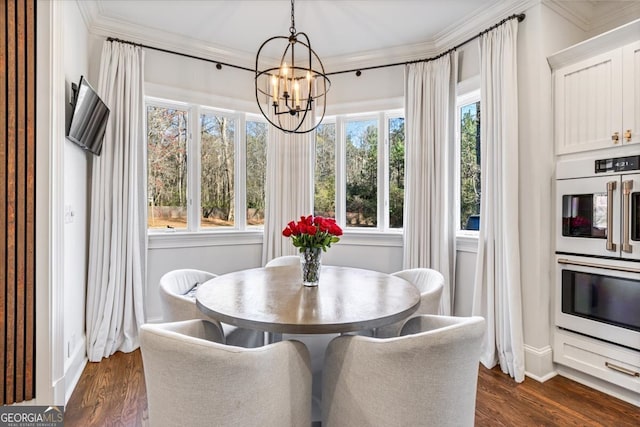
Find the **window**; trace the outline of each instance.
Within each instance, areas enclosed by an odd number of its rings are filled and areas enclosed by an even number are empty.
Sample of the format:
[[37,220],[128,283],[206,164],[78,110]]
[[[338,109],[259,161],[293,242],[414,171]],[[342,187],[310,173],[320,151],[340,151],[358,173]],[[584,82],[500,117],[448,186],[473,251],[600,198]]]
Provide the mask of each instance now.
[[234,145],[236,130],[236,120],[228,116],[204,113],[200,115],[200,178],[201,182],[200,193],[200,228],[221,227],[232,227],[234,223],[235,204],[234,199],[235,185],[234,172],[235,154]]
[[346,133],[346,227],[377,227],[378,189],[377,181],[378,173],[378,120],[353,120],[345,123]]
[[481,175],[480,151],[481,143],[480,138],[481,112],[479,91],[475,91],[467,95],[459,97],[457,105],[458,125],[458,140],[459,190],[458,194],[459,208],[459,230],[479,230],[480,215],[481,185],[480,179]]
[[147,99],[148,186],[148,228],[183,231],[214,230],[240,230],[263,225],[264,219],[267,124],[256,117],[230,111],[217,110],[196,105],[153,99]]
[[405,157],[405,138],[404,117],[388,118],[389,163],[388,167],[389,173],[389,228],[403,228],[404,183]]
[[314,215],[319,216],[335,218],[336,208],[336,124],[324,122],[317,127],[316,132],[316,152],[314,182],[315,186],[314,207]]
[[148,227],[152,229],[166,228],[183,229],[187,228],[187,149],[189,110],[178,108],[148,105],[147,110],[148,180]]
[[246,137],[246,226],[264,226],[265,206],[266,158],[266,152],[268,129],[267,123],[253,120],[247,120],[245,133]]
[[404,119],[399,111],[361,115],[327,117],[316,131],[315,191],[314,214],[333,217],[348,229],[374,229],[380,231],[402,228],[404,193]]

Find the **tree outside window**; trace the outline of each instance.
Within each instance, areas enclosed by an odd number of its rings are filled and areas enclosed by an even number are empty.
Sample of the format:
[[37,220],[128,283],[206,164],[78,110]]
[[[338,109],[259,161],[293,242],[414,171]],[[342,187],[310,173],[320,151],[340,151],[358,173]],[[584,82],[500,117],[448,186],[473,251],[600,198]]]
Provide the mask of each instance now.
[[158,106],[147,106],[147,142],[148,178],[147,182],[148,204],[148,227],[152,229],[168,228],[183,229],[187,227],[187,167],[188,111]]
[[267,122],[247,121],[246,124],[246,219],[247,225],[252,226],[264,225],[265,206],[266,158],[266,152],[268,129]]
[[374,120],[348,121],[345,126],[346,140],[346,227],[377,227],[377,221],[378,187],[377,183],[378,171],[378,121]]
[[319,216],[335,218],[336,204],[336,123],[324,123],[319,125],[316,132],[315,180],[314,215]]
[[481,194],[480,137],[480,101],[462,105],[459,112],[460,118],[460,230],[478,230],[479,220]]
[[401,117],[397,118],[389,118],[388,123],[389,157],[389,228],[403,228],[404,184],[405,156],[405,135],[404,118]]

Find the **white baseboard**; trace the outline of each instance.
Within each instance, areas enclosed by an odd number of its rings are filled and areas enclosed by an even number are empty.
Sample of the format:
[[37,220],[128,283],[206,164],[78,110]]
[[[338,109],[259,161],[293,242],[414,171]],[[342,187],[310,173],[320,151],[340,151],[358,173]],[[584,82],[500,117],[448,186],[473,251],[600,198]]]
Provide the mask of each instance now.
[[64,401],[66,406],[80,378],[88,360],[86,353],[86,337],[83,336],[81,340],[78,340],[78,343],[75,347],[71,356],[66,360],[65,365],[64,383],[65,397]]
[[557,375],[553,362],[553,355],[551,346],[546,346],[542,348],[537,348],[524,344],[525,356],[525,375],[539,382],[544,382],[552,378]]

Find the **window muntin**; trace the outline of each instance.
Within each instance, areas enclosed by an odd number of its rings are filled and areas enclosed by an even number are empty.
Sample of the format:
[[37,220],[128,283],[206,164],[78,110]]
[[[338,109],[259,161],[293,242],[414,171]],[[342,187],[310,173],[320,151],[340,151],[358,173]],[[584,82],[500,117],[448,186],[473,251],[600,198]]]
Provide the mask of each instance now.
[[148,204],[148,229],[187,229],[187,215],[188,187],[187,160],[189,111],[185,109],[155,105],[147,105],[147,145],[148,177],[147,182]]
[[248,120],[245,127],[246,143],[246,173],[245,177],[246,181],[246,226],[264,226],[265,204],[266,197],[265,193],[266,171],[266,152],[268,129],[267,123],[258,121]]
[[214,227],[233,227],[235,222],[235,151],[234,147],[236,132],[236,120],[225,115],[206,113],[200,115],[200,179],[201,183],[200,190],[200,227],[204,229]]
[[315,188],[314,205],[314,215],[335,218],[336,212],[336,123],[329,123],[325,122],[320,124],[316,130],[315,171],[315,175],[314,184]]
[[[245,230],[256,227],[262,227],[264,222],[264,195],[266,160],[266,143],[269,130],[266,121],[252,114],[237,113],[229,110],[216,109],[188,103],[149,97],[146,99],[147,115],[148,177],[148,228],[149,232],[166,231],[214,231]],[[169,194],[180,203],[168,199],[165,193]],[[177,188],[167,191],[169,185]]]
[[378,209],[378,120],[374,119],[367,120],[353,120],[345,123],[346,171],[346,227],[377,227],[378,223],[377,213]]
[[403,228],[404,188],[405,158],[405,122],[404,117],[393,117],[387,119],[388,144],[389,148],[388,163],[388,175],[389,207],[388,212],[389,218],[388,223],[390,228],[395,229],[399,229]]
[[459,213],[459,230],[477,231],[479,229],[481,192],[481,173],[480,152],[481,144],[480,137],[481,115],[480,96],[479,91],[474,91],[469,95],[459,98],[457,111],[458,115],[458,165],[459,187],[458,195]]

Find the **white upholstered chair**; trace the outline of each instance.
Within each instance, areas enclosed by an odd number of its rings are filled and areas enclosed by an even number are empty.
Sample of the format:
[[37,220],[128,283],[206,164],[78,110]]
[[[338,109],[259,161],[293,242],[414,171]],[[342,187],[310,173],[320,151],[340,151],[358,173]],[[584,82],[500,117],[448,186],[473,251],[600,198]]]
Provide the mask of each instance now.
[[247,347],[256,347],[264,345],[264,332],[232,326],[224,323],[220,323],[201,312],[195,304],[195,287],[217,276],[212,273],[194,269],[180,269],[167,272],[160,280],[159,289],[164,322],[172,322],[193,319],[204,319],[218,324],[223,330],[226,344]]
[[222,335],[216,325],[204,320],[198,319],[173,323],[155,324],[146,324],[141,327],[140,338],[148,400],[149,422],[152,427],[201,426],[311,426],[311,378],[309,352],[303,344],[295,341],[284,341],[256,348],[244,348],[222,344]]
[[[420,306],[413,316],[428,314],[434,315],[438,314],[444,285],[444,276],[439,272],[435,270],[426,268],[416,268],[399,271],[391,274],[404,279],[416,286],[420,292]],[[397,337],[405,320],[393,324],[375,329],[375,336],[381,338]]]
[[409,426],[426,425],[449,426],[473,426],[474,422],[478,371],[482,339],[485,327],[485,320],[480,317],[456,317],[423,315],[410,319],[404,326],[399,337],[383,339],[352,335],[344,335],[335,339],[329,344],[326,354],[323,375],[322,408],[322,427],[351,426]]
[[300,265],[300,255],[288,255],[277,257],[273,259],[266,263],[265,267],[287,266],[291,266]]

